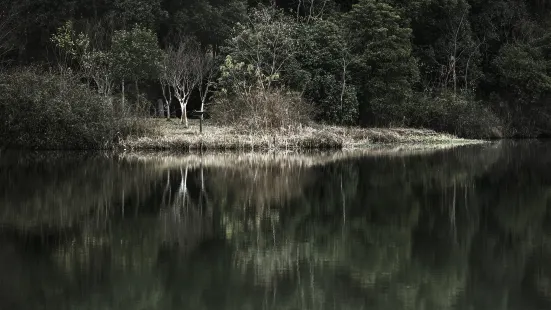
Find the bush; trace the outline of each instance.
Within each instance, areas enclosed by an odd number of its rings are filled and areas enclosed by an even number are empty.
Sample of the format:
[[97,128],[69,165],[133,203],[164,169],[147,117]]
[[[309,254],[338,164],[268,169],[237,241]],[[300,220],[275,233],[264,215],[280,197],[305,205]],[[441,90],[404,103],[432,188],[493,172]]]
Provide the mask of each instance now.
[[245,131],[269,132],[276,129],[293,127],[310,122],[312,111],[311,105],[303,101],[298,93],[288,92],[282,89],[277,88],[267,90],[255,89],[248,93],[237,93],[231,96],[223,95],[219,97],[212,109],[212,119],[222,125],[230,125]]
[[501,138],[503,135],[503,126],[501,121],[492,111],[485,107],[480,102],[472,100],[467,96],[461,95],[454,95],[450,93],[443,93],[438,96],[420,95],[415,98],[411,103],[405,106],[409,125],[416,127],[423,127],[451,133],[463,138],[480,138],[484,139],[493,138]]
[[129,129],[122,118],[117,118],[112,104],[109,99],[102,97],[85,85],[81,83],[79,78],[70,72],[62,74],[46,73],[31,68],[0,74],[0,141],[3,146],[42,149],[95,149],[112,147],[116,139]]

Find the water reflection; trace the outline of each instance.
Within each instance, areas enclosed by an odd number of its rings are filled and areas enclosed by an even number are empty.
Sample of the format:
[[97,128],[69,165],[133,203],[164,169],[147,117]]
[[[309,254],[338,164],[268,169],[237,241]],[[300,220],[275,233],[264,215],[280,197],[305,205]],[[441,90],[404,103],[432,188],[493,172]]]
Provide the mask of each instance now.
[[37,153],[3,152],[0,157],[0,309],[428,309],[549,309],[551,305],[551,184],[551,143],[525,142],[474,146],[415,154],[351,156],[341,154],[263,155],[202,155],[181,156],[140,154],[127,155],[68,153]]

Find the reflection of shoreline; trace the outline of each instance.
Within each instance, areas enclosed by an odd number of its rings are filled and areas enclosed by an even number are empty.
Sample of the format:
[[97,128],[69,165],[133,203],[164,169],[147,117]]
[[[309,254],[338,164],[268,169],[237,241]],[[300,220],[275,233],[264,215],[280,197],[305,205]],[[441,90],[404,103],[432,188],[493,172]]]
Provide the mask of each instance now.
[[[493,309],[497,300],[506,300],[507,309],[548,309],[550,274],[547,262],[550,257],[551,215],[551,178],[547,177],[550,145],[501,143],[429,150],[374,149],[367,153],[347,152],[271,154],[231,153],[178,156],[170,153],[130,153],[98,157],[46,159],[0,173],[0,177],[17,179],[18,186],[30,184],[38,188],[33,193],[0,193],[12,207],[0,204],[0,215],[9,215],[15,225],[0,235],[8,240],[0,255],[9,271],[18,271],[7,275],[22,294],[12,302],[27,306],[29,297],[37,299],[43,290],[55,286],[59,299],[50,305],[64,303],[85,309],[121,309],[122,299],[130,310],[141,302],[148,309],[285,309],[366,309],[443,309]],[[37,207],[26,211],[19,208],[21,201],[9,198],[26,198]],[[531,306],[531,300],[542,299],[543,308]],[[29,253],[29,243],[36,243],[37,252]],[[25,255],[40,262],[35,269]],[[34,168],[49,166],[46,172]]]
[[344,160],[366,157],[401,157],[425,155],[431,155],[438,152],[470,147],[498,148],[502,142],[489,143],[480,141],[472,144],[439,144],[427,145],[407,144],[395,145],[391,144],[374,146],[369,148],[334,151],[318,151],[307,152],[283,151],[262,153],[254,152],[194,152],[183,154],[167,151],[136,151],[120,153],[118,157],[125,160],[160,164],[159,168],[166,168],[179,167],[183,165],[192,168],[203,166],[207,167],[220,168],[242,166],[302,166],[307,167],[320,166]]
[[206,188],[202,173],[208,169],[209,187],[221,187],[215,183],[225,178],[239,186],[226,189],[240,197],[248,187],[255,195],[276,198],[275,196],[289,197],[304,185],[314,182],[324,168],[336,165],[337,169],[350,168],[355,171],[364,159],[377,161],[369,170],[377,175],[377,183],[393,181],[395,170],[407,176],[407,180],[435,180],[441,183],[452,181],[460,182],[485,171],[492,166],[500,155],[504,144],[500,143],[464,146],[445,145],[435,146],[431,149],[399,146],[388,146],[367,149],[329,152],[231,153],[213,153],[178,155],[168,152],[137,152],[117,154],[109,153],[53,152],[3,153],[0,159],[0,180],[8,184],[0,194],[0,224],[15,224],[19,227],[38,228],[42,226],[65,227],[79,223],[85,219],[91,220],[93,214],[101,218],[114,212],[124,213],[143,203],[155,185],[167,181],[168,170],[199,170],[200,186]]

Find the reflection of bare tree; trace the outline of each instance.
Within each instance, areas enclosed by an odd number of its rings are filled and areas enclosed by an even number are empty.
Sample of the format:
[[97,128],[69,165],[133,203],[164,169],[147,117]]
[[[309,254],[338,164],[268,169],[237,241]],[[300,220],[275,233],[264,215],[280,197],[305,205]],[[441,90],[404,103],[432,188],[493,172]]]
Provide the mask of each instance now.
[[179,168],[180,181],[176,192],[170,197],[170,171],[167,171],[167,183],[163,195],[163,203],[161,206],[159,217],[163,232],[162,239],[165,244],[177,247],[185,252],[188,252],[193,249],[208,236],[213,235],[213,227],[212,212],[204,212],[203,207],[204,188],[203,173],[203,169],[200,170],[201,174],[201,188],[199,198],[194,200],[191,196],[189,190],[188,185],[190,170],[187,166]]
[[[59,223],[53,220],[62,217],[73,225],[88,224],[82,232],[47,255],[47,262],[61,269],[63,287],[71,287],[84,277],[99,300],[90,301],[87,309],[109,308],[109,296],[139,303],[146,308],[169,308],[177,303],[187,309],[214,309],[204,298],[206,292],[216,291],[232,297],[218,302],[256,309],[361,309],[367,305],[378,309],[494,309],[478,306],[474,293],[494,307],[496,299],[511,300],[518,298],[514,290],[519,287],[548,302],[551,290],[551,270],[547,265],[551,252],[550,178],[540,173],[541,161],[533,159],[534,154],[511,157],[512,163],[503,164],[502,150],[481,147],[421,156],[370,157],[347,159],[329,156],[322,160],[300,156],[286,160],[276,155],[246,156],[233,154],[145,159],[136,157],[123,158],[108,165],[103,160],[93,159],[87,169],[78,159],[74,165],[69,159],[53,170],[61,170],[50,181],[31,164],[16,171],[32,171],[35,179],[21,177],[0,160],[0,178],[59,192],[59,200],[40,191],[11,193],[14,188],[0,188],[0,224],[16,219],[28,224],[22,231],[38,223]],[[0,258],[18,278],[27,271],[13,270],[19,258],[2,257],[9,254],[4,248]],[[127,210],[140,203],[138,214],[128,211],[121,218],[117,208],[121,199]],[[8,215],[2,202],[17,206],[34,207],[30,211],[12,210]],[[26,203],[36,196],[47,200],[41,205]],[[214,236],[218,239],[208,247],[197,246]],[[83,208],[56,207],[56,203],[76,205]],[[16,282],[17,289],[39,295]],[[112,196],[117,199],[110,205],[104,202]],[[497,192],[494,187],[508,190]]]

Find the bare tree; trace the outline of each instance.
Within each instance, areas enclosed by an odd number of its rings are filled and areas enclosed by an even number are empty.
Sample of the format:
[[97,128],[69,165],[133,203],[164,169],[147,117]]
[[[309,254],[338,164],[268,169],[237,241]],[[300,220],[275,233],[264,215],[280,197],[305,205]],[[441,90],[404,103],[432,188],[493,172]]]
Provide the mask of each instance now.
[[201,84],[198,88],[199,88],[200,97],[201,101],[200,116],[200,134],[203,130],[203,120],[205,109],[206,102],[208,98],[208,94],[212,92],[212,87],[214,83],[215,69],[215,62],[213,53],[209,51],[201,54],[201,57],[199,58],[198,71],[199,80]]
[[454,35],[453,40],[453,53],[451,53],[450,58],[450,71],[452,74],[453,85],[453,89],[454,95],[456,94],[457,90],[457,84],[456,63],[458,55],[458,40],[460,32],[462,29],[463,23],[468,12],[466,9],[465,11],[462,15]]
[[[345,39],[342,41],[341,50],[341,59],[340,63],[342,67],[342,78],[340,100],[340,105],[341,115],[344,115],[344,97],[346,90],[346,86],[348,68],[350,64],[352,61],[352,57],[350,51],[350,49]],[[341,36],[344,37],[344,34]]]
[[200,62],[200,50],[199,46],[194,40],[187,38],[182,40],[177,49],[169,48],[167,55],[167,63],[166,71],[168,84],[173,88],[175,96],[179,102],[182,112],[181,119],[181,123],[185,122],[185,126],[188,127],[187,112],[187,107],[192,91],[198,84],[200,80],[198,67]]
[[473,74],[470,70],[471,63],[477,55],[481,45],[485,43],[485,38],[478,42],[471,39],[469,32],[468,23],[466,22],[468,15],[468,10],[465,10],[458,21],[449,26],[447,49],[448,57],[449,60],[447,65],[443,66],[445,74],[445,78],[443,82],[444,87],[448,87],[451,82],[454,96],[456,95],[461,85],[457,85],[461,83],[460,78],[463,77],[464,86],[463,87],[466,91],[476,83],[477,76],[473,76]]
[[172,101],[173,95],[173,91],[171,87],[171,76],[170,78],[171,69],[169,59],[167,54],[165,54],[161,62],[160,69],[159,80],[161,88],[164,101],[164,105],[165,107],[167,120],[170,120],[170,108]]

